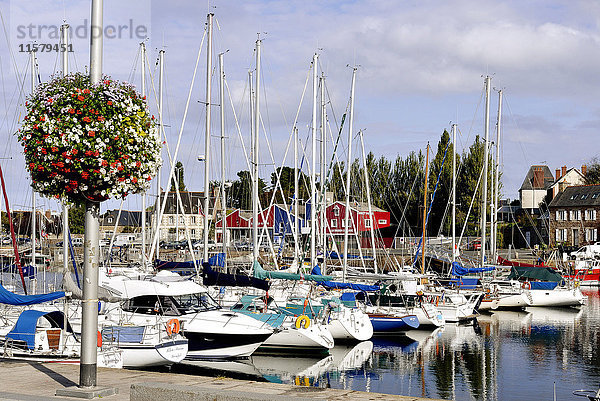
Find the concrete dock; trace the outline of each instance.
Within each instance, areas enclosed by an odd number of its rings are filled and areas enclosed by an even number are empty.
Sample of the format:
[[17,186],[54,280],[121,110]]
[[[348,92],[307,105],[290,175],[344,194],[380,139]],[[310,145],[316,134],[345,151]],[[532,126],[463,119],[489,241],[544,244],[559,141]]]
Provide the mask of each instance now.
[[[305,400],[346,400],[350,399],[354,401],[373,400],[422,401],[433,399],[410,396],[391,395],[347,390],[328,389],[224,378],[149,371],[98,368],[98,386],[118,389],[119,393],[101,398],[112,401],[130,400],[135,401],[153,401],[175,399],[179,401],[204,400],[226,400],[230,401],[243,400],[284,400],[288,401]],[[57,391],[77,386],[79,379],[79,365],[71,364],[45,364],[0,360],[0,400],[43,401],[52,400],[56,401],[75,400],[75,398],[59,397],[55,395]]]

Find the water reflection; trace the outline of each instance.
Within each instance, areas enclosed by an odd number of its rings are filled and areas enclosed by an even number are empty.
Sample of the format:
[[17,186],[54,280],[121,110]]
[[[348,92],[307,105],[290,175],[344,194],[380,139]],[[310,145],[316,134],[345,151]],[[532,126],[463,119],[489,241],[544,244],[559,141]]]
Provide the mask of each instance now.
[[600,354],[597,334],[600,329],[600,293],[587,289],[588,303],[580,309],[527,308],[523,311],[498,311],[480,316],[471,325],[451,325],[432,331],[409,331],[405,336],[378,338],[352,346],[336,346],[329,355],[322,358],[291,358],[268,356],[254,356],[242,364],[246,375],[255,375],[264,380],[308,386],[327,387],[456,400],[553,400],[556,385],[556,399],[572,399],[572,391],[580,388],[597,389],[600,376]]

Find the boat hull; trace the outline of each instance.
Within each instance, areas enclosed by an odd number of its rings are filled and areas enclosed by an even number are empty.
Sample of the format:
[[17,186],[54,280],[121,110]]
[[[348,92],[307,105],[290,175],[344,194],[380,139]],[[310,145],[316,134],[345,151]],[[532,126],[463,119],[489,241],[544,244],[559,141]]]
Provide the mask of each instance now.
[[183,340],[165,341],[156,345],[136,344],[120,344],[119,347],[123,352],[123,366],[127,368],[150,367],[168,365],[180,362],[186,357],[188,350],[188,339]]
[[419,321],[416,315],[395,316],[377,313],[367,313],[372,323],[374,335],[380,335],[400,333],[409,330],[414,329],[419,327]]

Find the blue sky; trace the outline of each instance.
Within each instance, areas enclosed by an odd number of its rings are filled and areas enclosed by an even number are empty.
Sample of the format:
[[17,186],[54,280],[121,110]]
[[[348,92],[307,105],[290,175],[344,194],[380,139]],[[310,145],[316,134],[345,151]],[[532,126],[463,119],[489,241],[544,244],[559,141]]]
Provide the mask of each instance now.
[[[140,83],[140,67],[135,65],[140,40],[130,29],[147,29],[150,66],[154,75],[157,48],[166,49],[166,130],[170,146],[174,147],[182,120],[183,110],[209,10],[216,15],[214,54],[224,51],[227,80],[246,143],[248,139],[247,77],[254,64],[254,43],[259,32],[263,41],[262,113],[276,165],[280,165],[314,52],[320,53],[319,70],[325,73],[331,104],[339,120],[349,98],[351,66],[358,65],[354,130],[364,129],[366,150],[391,159],[425,148],[428,141],[435,147],[442,131],[456,121],[460,128],[459,150],[471,144],[476,134],[483,134],[483,75],[490,74],[493,86],[504,90],[502,156],[504,195],[513,199],[530,165],[544,162],[553,171],[563,165],[579,167],[598,155],[596,142],[600,111],[595,100],[600,62],[598,18],[600,3],[589,1],[382,1],[258,1],[203,1],[105,0],[105,26],[124,26],[119,37],[104,40],[104,72],[116,78]],[[40,30],[40,26],[60,25],[64,19],[75,28],[90,20],[89,1],[0,1],[3,23],[0,44],[3,122],[1,132],[7,144],[1,161],[13,205],[27,205],[31,202],[20,148],[13,135],[23,101],[19,86],[28,63],[28,54],[19,51],[22,44],[51,42],[50,27]],[[202,191],[203,167],[195,160],[204,150],[204,88],[205,48],[202,52],[179,158],[185,163],[188,188]],[[231,111],[227,109],[228,154],[225,161],[229,175],[246,168]],[[74,38],[74,52],[70,57],[71,69],[84,70],[89,63],[88,37]],[[301,138],[306,139],[311,110],[310,81],[298,122]],[[60,66],[56,53],[39,54],[42,81]],[[273,168],[267,153],[261,150],[261,177],[267,178]],[[497,93],[491,93],[492,134],[496,118]],[[125,208],[140,209],[138,197],[128,197]],[[218,179],[219,158],[211,162],[211,178]],[[213,135],[218,135],[218,111],[213,114]],[[213,103],[217,103],[217,80],[213,79]],[[216,137],[212,149],[213,156],[219,150]],[[46,206],[56,209],[56,202],[43,201]],[[119,203],[106,201],[104,207],[113,207]],[[27,77],[23,92],[30,90]]]

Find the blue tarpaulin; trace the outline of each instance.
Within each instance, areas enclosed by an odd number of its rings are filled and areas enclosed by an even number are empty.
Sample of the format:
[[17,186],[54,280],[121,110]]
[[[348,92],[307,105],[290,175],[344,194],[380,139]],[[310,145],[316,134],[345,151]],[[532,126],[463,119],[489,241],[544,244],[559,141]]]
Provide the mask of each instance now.
[[462,276],[471,273],[478,273],[490,271],[496,270],[494,266],[483,267],[481,268],[467,268],[463,266],[459,263],[457,262],[453,262],[452,265],[452,270],[451,274],[455,276]]
[[0,284],[0,303],[4,304],[15,305],[30,305],[42,303],[52,301],[61,298],[65,296],[65,292],[62,291],[45,294],[31,295],[24,295],[16,294],[7,290]]
[[475,289],[480,284],[478,278],[470,278],[460,277],[462,278],[451,279],[450,281],[451,285],[464,289]]
[[[380,287],[375,285],[356,284],[352,283],[348,283],[329,281],[317,281],[318,284],[323,286],[329,289],[350,289],[358,291],[379,291]],[[314,275],[322,275],[320,267],[317,265],[312,269],[311,274]]]
[[208,262],[210,266],[214,266],[225,267],[225,257],[226,257],[225,253],[221,252],[213,256],[208,259]]
[[232,274],[216,271],[211,268],[210,264],[204,262],[202,276],[204,285],[209,286],[217,285],[218,286],[230,286],[249,287],[253,287],[267,291],[268,291],[270,285],[268,281],[253,277],[241,274]]

